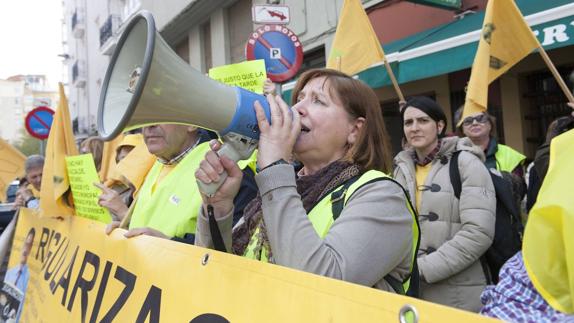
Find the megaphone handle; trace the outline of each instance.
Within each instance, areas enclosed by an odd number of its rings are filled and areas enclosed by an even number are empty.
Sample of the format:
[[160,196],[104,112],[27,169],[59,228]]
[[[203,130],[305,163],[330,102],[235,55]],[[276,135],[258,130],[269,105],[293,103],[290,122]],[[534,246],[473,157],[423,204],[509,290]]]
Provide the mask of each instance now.
[[[220,180],[216,182],[212,182],[208,184],[206,184],[198,180],[197,183],[200,191],[209,197],[212,197],[223,183],[228,175],[225,171],[220,175]],[[224,156],[236,162],[242,159],[242,154],[236,149],[232,143],[228,142],[224,142],[220,149],[219,149],[217,153],[220,157]]]

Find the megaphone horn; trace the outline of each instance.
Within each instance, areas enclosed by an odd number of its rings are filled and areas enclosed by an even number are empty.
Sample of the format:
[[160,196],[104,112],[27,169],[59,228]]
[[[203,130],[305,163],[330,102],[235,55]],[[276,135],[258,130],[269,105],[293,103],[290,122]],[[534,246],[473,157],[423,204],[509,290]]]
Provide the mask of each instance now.
[[[106,72],[100,96],[98,115],[98,130],[103,140],[111,140],[124,131],[149,125],[165,123],[193,125],[218,132],[225,144],[218,153],[236,161],[249,158],[257,145],[259,137],[259,131],[253,105],[256,100],[261,103],[269,121],[270,117],[269,105],[263,96],[238,87],[231,87],[210,79],[194,69],[181,59],[167,44],[156,30],[153,17],[149,11],[141,11],[130,20],[119,39]],[[213,195],[224,179],[222,175],[220,182],[207,185],[200,183],[200,189],[209,196]]]

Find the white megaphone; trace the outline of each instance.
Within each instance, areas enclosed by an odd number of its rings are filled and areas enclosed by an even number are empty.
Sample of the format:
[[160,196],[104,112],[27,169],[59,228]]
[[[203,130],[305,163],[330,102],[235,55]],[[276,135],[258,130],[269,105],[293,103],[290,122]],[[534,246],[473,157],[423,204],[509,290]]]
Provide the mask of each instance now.
[[[269,121],[270,117],[269,106],[264,96],[239,88],[224,85],[205,76],[192,68],[175,53],[170,48],[156,30],[153,17],[150,12],[141,11],[128,22],[118,42],[107,70],[100,96],[98,115],[98,130],[103,140],[111,140],[124,131],[149,125],[162,123],[187,124],[218,132],[224,143],[218,154],[226,156],[235,161],[249,158],[258,144],[259,130],[253,106],[256,100],[261,103]],[[224,173],[220,182],[207,185],[198,182],[201,191],[210,196],[215,193],[227,175]]]

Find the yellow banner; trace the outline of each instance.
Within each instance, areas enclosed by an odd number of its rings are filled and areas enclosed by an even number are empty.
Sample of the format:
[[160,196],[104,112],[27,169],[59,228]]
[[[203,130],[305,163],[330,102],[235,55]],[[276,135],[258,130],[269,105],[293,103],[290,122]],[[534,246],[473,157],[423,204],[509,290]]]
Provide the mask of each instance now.
[[0,137],[0,200],[6,200],[7,196],[4,195],[11,181],[12,181],[18,177],[24,175],[25,171],[24,167],[26,158],[21,152],[2,139]]
[[9,268],[18,267],[22,259],[22,246],[28,233],[34,228],[35,234],[27,261],[30,273],[21,317],[23,322],[194,322],[398,322],[400,308],[408,304],[416,309],[420,322],[482,322],[495,321],[474,314],[410,298],[282,267],[180,243],[147,236],[125,239],[123,230],[116,230],[109,236],[104,235],[104,224],[80,217],[53,218],[36,216],[24,208],[18,222]]
[[257,60],[247,61],[235,64],[226,65],[212,68],[209,71],[209,77],[222,83],[233,86],[238,86],[245,89],[259,94],[263,94],[263,88],[264,82],[267,78],[266,73],[265,63],[263,59]]
[[105,223],[109,223],[112,219],[108,210],[102,207],[97,203],[101,192],[98,188],[94,186],[94,183],[99,183],[99,177],[96,170],[92,154],[83,154],[81,155],[66,157],[66,167],[72,193],[76,215],[85,217]]

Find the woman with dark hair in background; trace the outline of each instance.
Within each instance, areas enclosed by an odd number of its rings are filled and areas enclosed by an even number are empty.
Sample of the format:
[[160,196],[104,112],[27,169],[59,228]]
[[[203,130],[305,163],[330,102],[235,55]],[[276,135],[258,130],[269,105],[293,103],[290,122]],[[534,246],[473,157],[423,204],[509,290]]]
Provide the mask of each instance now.
[[[421,280],[420,295],[422,299],[466,310],[477,312],[481,308],[480,296],[487,282],[479,259],[490,246],[494,235],[495,213],[495,200],[493,184],[487,169],[483,165],[484,156],[480,148],[474,145],[468,138],[444,137],[447,124],[446,117],[441,107],[432,99],[425,97],[412,97],[403,106],[401,112],[404,134],[409,146],[395,157],[395,179],[408,190],[411,200],[416,201],[421,228],[421,240],[418,258],[419,275]],[[450,176],[449,167],[454,153],[458,153],[458,165],[461,182],[460,200],[456,198]]]

